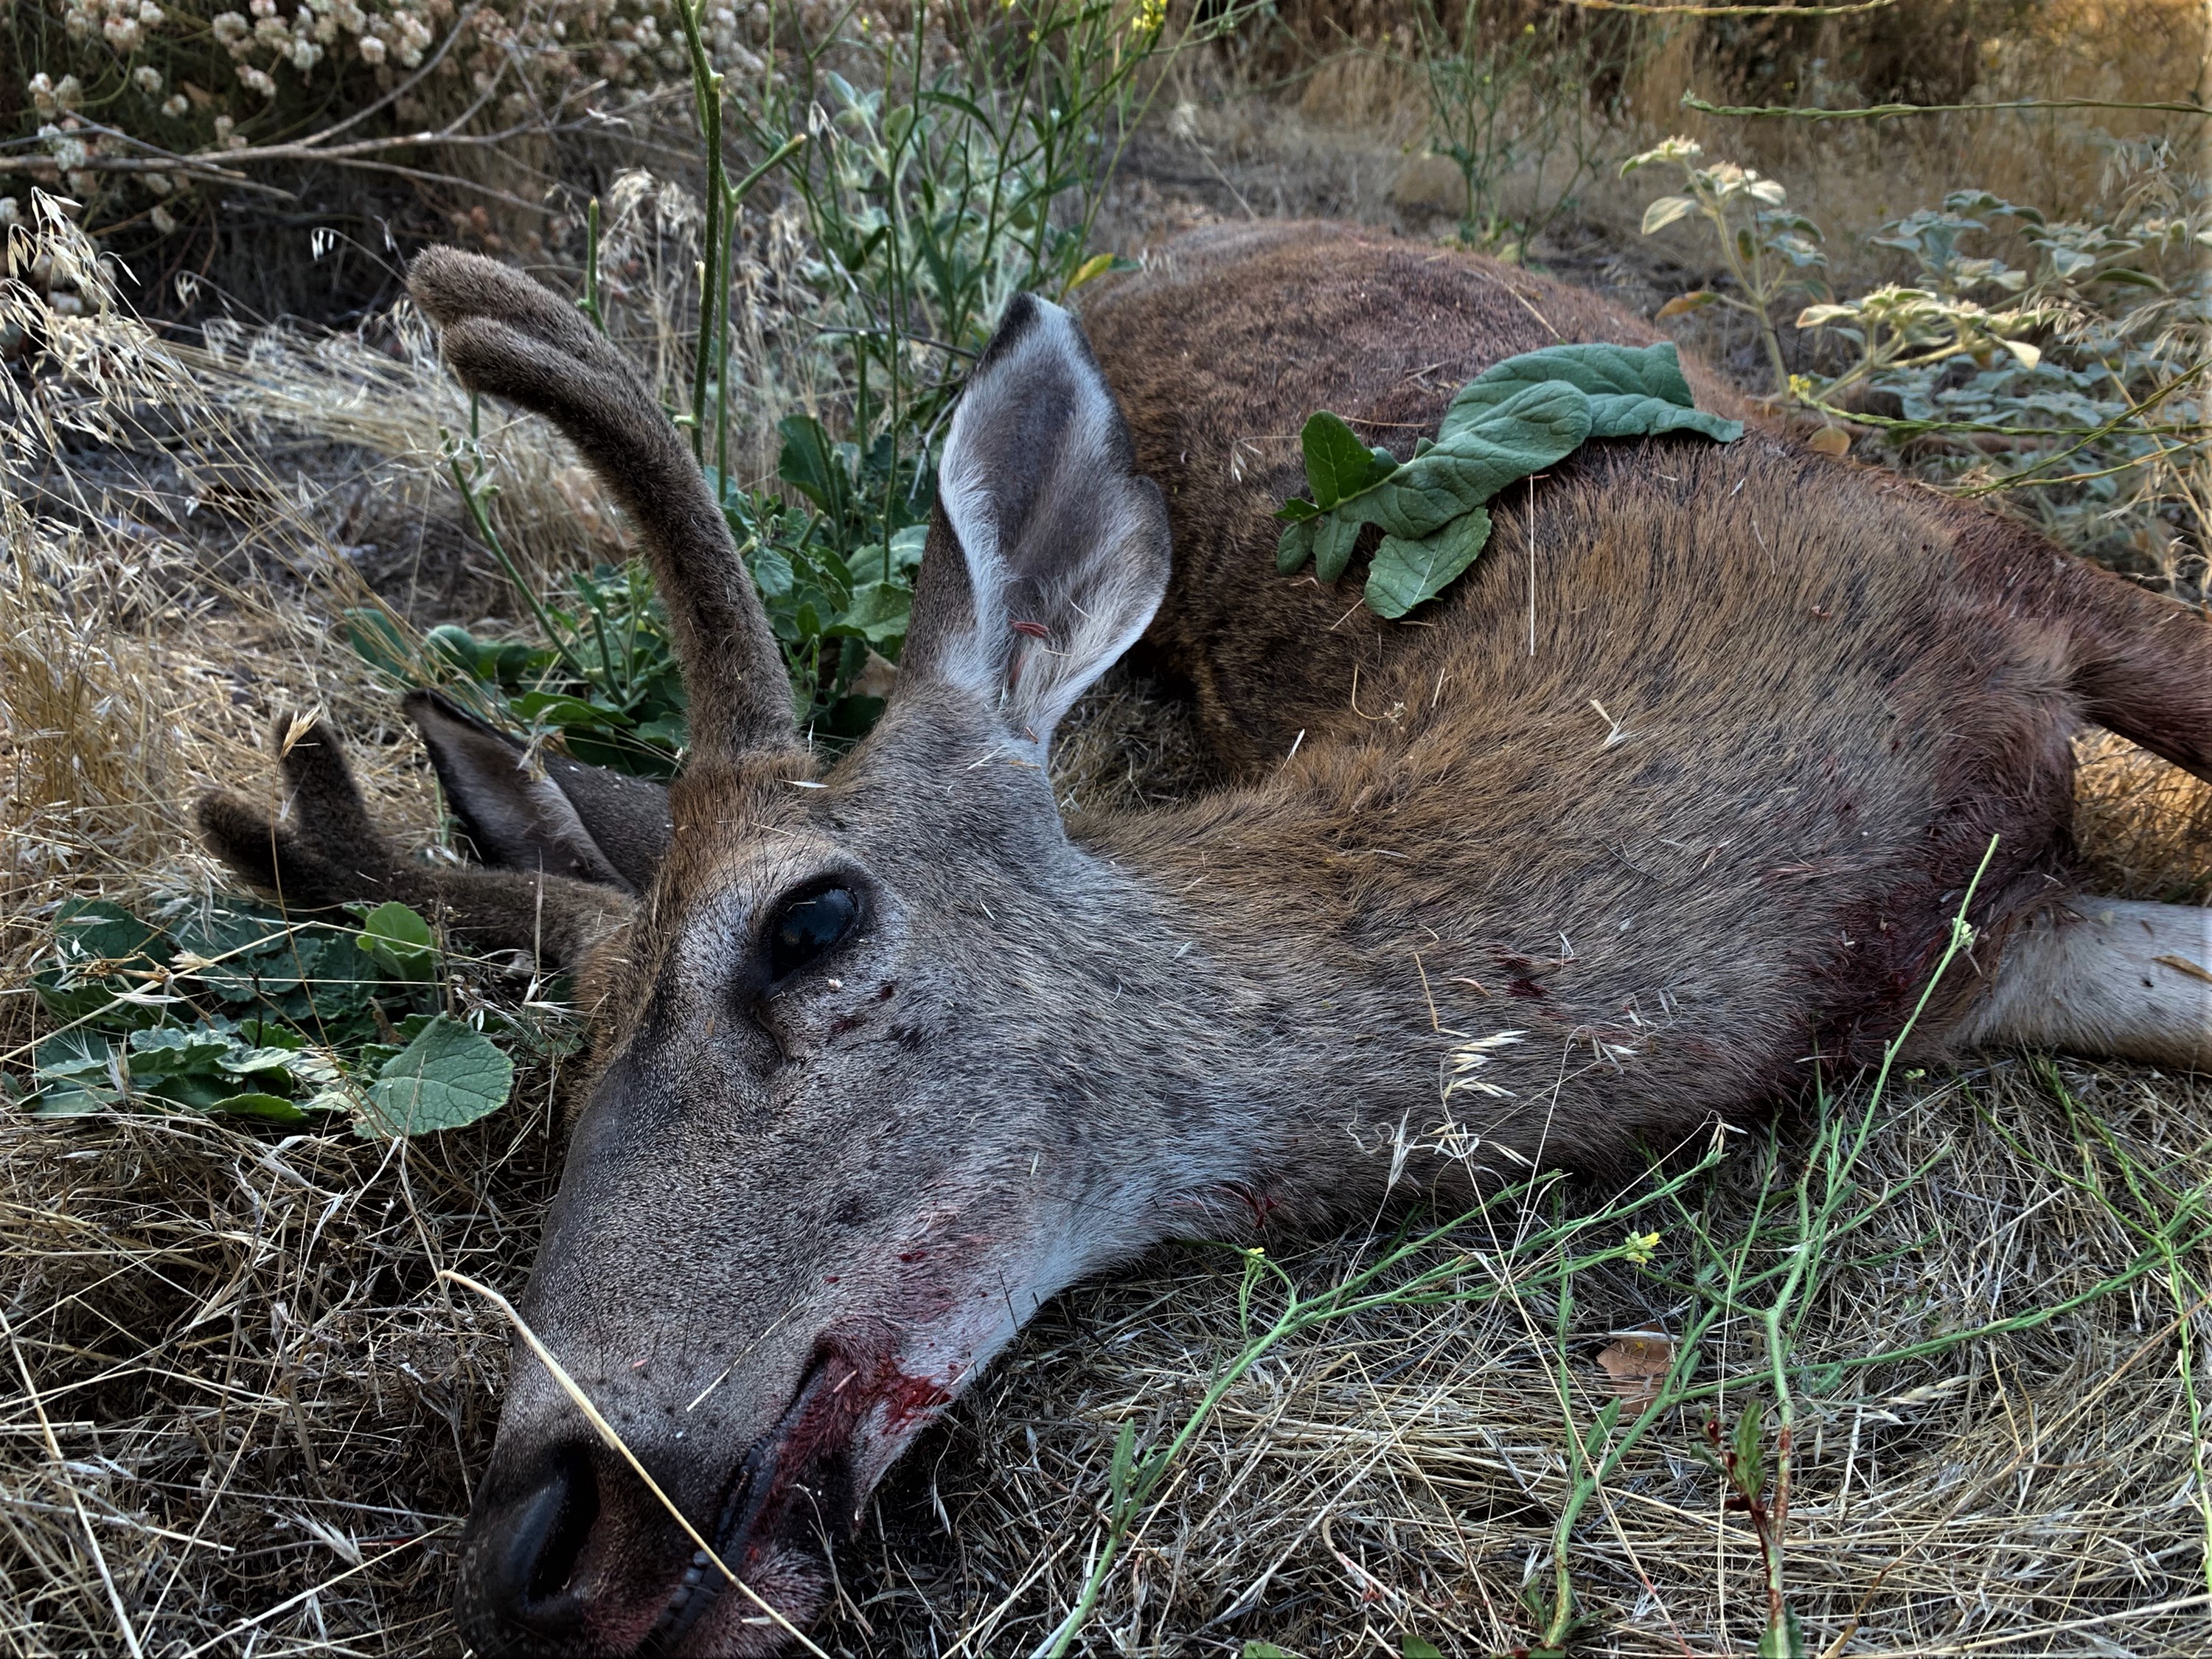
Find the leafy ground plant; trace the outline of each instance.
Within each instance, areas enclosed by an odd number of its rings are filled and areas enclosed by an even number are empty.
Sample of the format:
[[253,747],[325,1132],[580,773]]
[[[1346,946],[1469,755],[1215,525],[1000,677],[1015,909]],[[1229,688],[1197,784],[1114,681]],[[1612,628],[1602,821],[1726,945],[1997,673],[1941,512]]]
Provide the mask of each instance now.
[[[1633,159],[1629,168],[1668,162],[1682,170],[1686,191],[1653,200],[1643,218],[1645,234],[1694,216],[1711,228],[1729,283],[1676,296],[1660,309],[1662,318],[1723,305],[1753,319],[1782,400],[1823,419],[1814,446],[1843,453],[1856,434],[1875,436],[1890,460],[1971,496],[2000,495],[2076,549],[2188,592],[2203,589],[2212,536],[2212,428],[2205,389],[2212,325],[2212,204],[2205,181],[2164,141],[2113,142],[2107,172],[2110,207],[2098,218],[2064,222],[1978,188],[1964,188],[1872,229],[1867,240],[1909,262],[1911,276],[1841,297],[1828,290],[1820,228],[1788,207],[1782,185],[1726,161],[1700,166],[1700,147],[1677,137]],[[1793,371],[1785,356],[1777,315],[1793,302],[1803,363]]]
[[1286,523],[1278,546],[1278,572],[1291,576],[1311,562],[1321,582],[1333,584],[1343,574],[1364,526],[1378,526],[1384,532],[1370,563],[1364,601],[1376,615],[1395,619],[1437,595],[1480,555],[1492,529],[1485,503],[1509,485],[1552,465],[1590,438],[1620,438],[1686,430],[1726,443],[1741,435],[1741,424],[1696,409],[1674,345],[1662,343],[1639,349],[1605,344],[1565,345],[1522,355],[1495,364],[1459,391],[1447,408],[1436,441],[1419,440],[1410,459],[1401,463],[1389,450],[1366,447],[1340,416],[1323,410],[1309,418],[1300,434],[1311,497],[1290,500],[1275,515]]
[[29,1105],[37,1116],[70,1116],[131,1105],[235,1115],[305,1125],[328,1113],[351,1114],[356,1133],[381,1138],[459,1127],[498,1109],[507,1098],[514,1064],[485,1034],[443,1009],[448,969],[430,926],[411,908],[392,902],[363,910],[358,929],[289,921],[277,911],[249,901],[218,897],[150,921],[105,901],[73,901],[58,917],[48,959],[32,978],[37,996],[60,1024],[33,1049]]

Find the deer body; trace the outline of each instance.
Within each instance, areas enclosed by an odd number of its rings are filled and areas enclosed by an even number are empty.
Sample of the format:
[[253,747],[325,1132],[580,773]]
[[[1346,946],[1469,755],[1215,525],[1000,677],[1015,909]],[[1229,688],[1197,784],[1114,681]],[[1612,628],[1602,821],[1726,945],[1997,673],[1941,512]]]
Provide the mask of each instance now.
[[[666,801],[539,787],[492,737],[430,704],[416,708],[457,813],[515,872],[432,872],[385,851],[323,738],[287,756],[299,828],[279,833],[238,802],[204,809],[211,840],[246,873],[307,904],[391,894],[436,903],[488,945],[555,944],[586,962],[605,1056],[525,1302],[533,1323],[750,1589],[798,1621],[822,1604],[827,1551],[889,1462],[1048,1296],[1152,1244],[1434,1192],[1448,1202],[1539,1166],[1615,1170],[1874,1054],[1903,1028],[1977,868],[1978,969],[1946,981],[1916,1037],[1924,1053],[2025,1037],[2212,1065],[2212,1004],[2160,954],[2212,960],[2207,913],[2069,902],[2070,733],[2091,719],[2212,774],[2212,623],[2071,561],[2014,526],[1755,431],[1727,448],[1684,438],[1594,445],[1497,502],[1491,549],[1455,589],[1404,623],[1380,624],[1342,591],[1273,575],[1272,507],[1297,487],[1297,428],[1323,406],[1401,452],[1488,363],[1560,337],[1648,341],[1648,329],[1586,296],[1469,257],[1299,226],[1199,237],[1091,307],[1096,363],[1065,313],[1017,304],[954,419],[898,690],[873,734],[822,777],[796,737],[742,569],[666,427],[573,311],[485,261],[427,254],[415,280],[463,380],[562,421],[639,518],[694,681],[696,751]],[[760,1651],[778,1645],[532,1366],[519,1366],[472,1529],[462,1611],[479,1648],[577,1653]],[[1226,786],[1176,806],[1062,823],[1043,769],[1053,727],[1076,695],[1137,640],[1156,669],[1187,688]]]

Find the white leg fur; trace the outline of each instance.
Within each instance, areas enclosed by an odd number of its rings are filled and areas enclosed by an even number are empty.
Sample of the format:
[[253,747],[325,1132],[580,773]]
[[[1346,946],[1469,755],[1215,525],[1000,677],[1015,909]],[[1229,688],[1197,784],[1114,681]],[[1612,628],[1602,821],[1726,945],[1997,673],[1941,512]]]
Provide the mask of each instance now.
[[2017,1045],[2138,1060],[2177,1068],[2212,1072],[2212,908],[2079,897],[2040,914],[2007,939],[1992,981],[1950,1036],[1958,1050]]

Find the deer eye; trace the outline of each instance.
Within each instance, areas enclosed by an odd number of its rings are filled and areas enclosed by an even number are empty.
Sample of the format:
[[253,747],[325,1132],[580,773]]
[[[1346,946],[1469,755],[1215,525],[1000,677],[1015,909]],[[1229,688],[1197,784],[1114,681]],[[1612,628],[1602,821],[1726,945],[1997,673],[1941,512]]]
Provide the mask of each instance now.
[[823,956],[850,934],[859,917],[859,903],[850,890],[834,886],[790,902],[781,911],[769,937],[769,982],[779,982]]

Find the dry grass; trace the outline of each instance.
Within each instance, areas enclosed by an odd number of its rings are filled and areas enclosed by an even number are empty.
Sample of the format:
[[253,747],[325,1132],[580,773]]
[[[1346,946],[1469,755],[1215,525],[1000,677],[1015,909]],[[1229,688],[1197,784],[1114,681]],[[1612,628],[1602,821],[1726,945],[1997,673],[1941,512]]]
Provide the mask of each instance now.
[[[453,1537],[488,1452],[507,1345],[495,1316],[436,1279],[448,1267],[508,1290],[520,1282],[558,1164],[553,1068],[521,1076],[513,1107],[474,1128],[397,1146],[142,1114],[53,1122],[0,1112],[0,1634],[21,1654],[446,1654]],[[1817,1653],[2154,1655],[2204,1650],[2212,1521],[2203,1472],[2212,1081],[2023,1056],[1908,1080],[1891,1100],[1801,1349],[1842,1376],[1802,1402],[1787,1581]],[[179,806],[199,785],[263,779],[261,732],[277,707],[325,705],[350,734],[380,811],[427,838],[433,804],[417,761],[329,618],[364,597],[363,514],[413,521],[427,565],[464,548],[425,429],[466,417],[403,325],[386,345],[260,334],[189,359],[101,313],[70,332],[75,380],[11,381],[3,509],[12,560],[0,580],[0,757],[10,775],[0,1048],[15,1065],[37,1020],[23,978],[41,916],[67,892],[191,892],[214,876],[185,836]],[[1467,1655],[1527,1642],[1521,1585],[1547,1577],[1553,1522],[1574,1471],[1559,1379],[1579,1425],[1606,1395],[1595,1356],[1615,1330],[1674,1328],[1692,1305],[1692,1218],[1717,1240],[1753,1237],[1761,1183],[1789,1178],[1809,1126],[1800,1109],[1770,1148],[1748,1136],[1672,1221],[1651,1268],[1585,1271],[1563,1346],[1552,1291],[1534,1280],[1481,1304],[1389,1307],[1283,1346],[1233,1389],[1140,1524],[1085,1640],[1091,1652],[1232,1653],[1249,1637],[1306,1654],[1395,1651],[1408,1633]],[[1155,1443],[1178,1423],[1238,1340],[1236,1259],[1191,1247],[1063,1297],[895,1474],[853,1553],[824,1644],[851,1654],[1012,1655],[1030,1651],[1070,1604],[1101,1534],[1108,1455],[1124,1420]],[[1698,1416],[1666,1420],[1585,1509],[1571,1558],[1594,1653],[1750,1653],[1764,1614],[1757,1552],[1689,1448]],[[2081,831],[2109,890],[2197,902],[2212,894],[2212,792],[2112,743],[2083,770]],[[1196,784],[1187,732],[1139,687],[1120,683],[1089,702],[1060,750],[1069,805],[1106,809]],[[547,565],[607,549],[610,528],[559,453],[492,431],[514,544]],[[1376,1248],[1358,1229],[1336,1239],[1270,1241],[1301,1285],[1327,1285]],[[753,374],[787,406],[822,392],[775,335],[767,275]],[[1758,1349],[1741,1320],[1719,1327],[1697,1382],[1744,1378]],[[2023,1316],[2027,1327],[1889,1360],[1875,1357]]]

